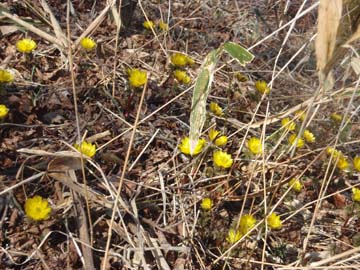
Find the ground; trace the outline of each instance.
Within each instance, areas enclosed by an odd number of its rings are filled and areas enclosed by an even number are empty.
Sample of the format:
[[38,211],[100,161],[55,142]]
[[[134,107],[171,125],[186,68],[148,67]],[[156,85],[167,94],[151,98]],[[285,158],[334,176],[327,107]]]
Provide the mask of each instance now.
[[[319,62],[314,43],[317,32],[319,1],[138,1],[122,1],[123,7],[112,1],[67,1],[33,1],[8,1],[0,3],[1,69],[9,71],[15,79],[9,83],[0,83],[0,102],[10,110],[0,121],[0,213],[1,269],[295,269],[319,266],[346,269],[360,265],[358,259],[360,239],[360,196],[356,197],[360,167],[356,157],[360,155],[360,136],[357,43],[352,43],[331,66],[332,84],[319,76]],[[206,143],[192,156],[181,147],[189,133],[194,86],[207,54],[226,43],[233,42],[247,49],[255,58],[244,67],[225,53],[219,58],[207,102],[206,120],[200,136]],[[25,202],[37,195],[44,198],[44,208],[52,211],[46,218],[37,221],[25,210]],[[174,75],[175,66],[170,57],[176,53],[182,53],[195,62],[180,68],[191,78],[189,83],[180,82]],[[344,19],[340,26],[350,34],[355,32],[358,21],[354,23],[351,5],[357,1],[347,1],[344,9],[352,26]],[[135,87],[129,79],[131,70],[136,68],[147,73],[146,84]],[[15,44],[23,38],[32,38],[38,46],[30,53],[21,53]],[[230,155],[229,166],[221,167],[212,156],[218,150]],[[228,138],[226,144],[218,145],[208,135],[212,128]],[[82,37],[90,37],[97,43],[95,48],[87,50],[78,44]],[[75,145],[85,141],[97,150],[94,155]],[[289,143],[289,137],[299,135],[303,145],[297,148]],[[258,153],[254,153],[249,143],[251,137],[259,138]],[[261,80],[270,91],[263,94],[255,84]],[[154,28],[146,29],[142,24],[147,20],[154,21]],[[220,112],[209,108],[210,102],[218,103]],[[309,139],[302,133],[305,129],[313,134],[314,140]],[[169,29],[159,29],[159,21],[167,22]],[[118,32],[119,13],[124,20]],[[275,212],[275,221],[266,217]],[[336,45],[341,44],[339,31]]]

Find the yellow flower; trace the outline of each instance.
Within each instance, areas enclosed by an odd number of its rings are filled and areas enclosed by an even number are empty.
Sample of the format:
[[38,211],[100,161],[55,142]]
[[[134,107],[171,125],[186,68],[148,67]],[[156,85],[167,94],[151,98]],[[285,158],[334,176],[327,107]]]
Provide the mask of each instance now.
[[339,151],[331,147],[328,147],[326,150],[327,154],[330,156],[332,155],[333,156],[333,160],[336,160],[339,156],[343,156],[342,155],[341,151]]
[[292,178],[289,183],[289,185],[294,191],[298,192],[298,193],[302,191],[303,187],[302,183],[297,179],[296,178]]
[[[189,137],[184,137],[186,138],[183,138],[180,145],[179,146],[179,150],[183,153],[189,155],[190,155],[190,141]],[[204,139],[199,139],[195,148],[193,152],[193,155],[196,155],[200,153],[203,149],[206,144],[206,140]]]
[[256,219],[251,215],[249,214],[245,214],[247,215],[243,215],[240,219],[240,232],[243,236],[244,235],[254,227],[256,223]]
[[210,141],[214,141],[220,133],[220,132],[214,129],[210,129],[209,133],[209,137]]
[[221,168],[229,168],[231,167],[233,163],[233,159],[232,159],[230,154],[227,154],[227,153],[220,150],[216,151],[215,151],[213,155],[213,161],[215,164],[217,166]]
[[77,144],[74,145],[74,146],[78,151],[87,156],[91,158],[95,155],[96,151],[96,145],[91,143],[89,143],[85,141],[83,141],[80,146]]
[[310,131],[306,129],[307,130],[305,130],[303,135],[306,142],[311,143],[315,142],[315,138],[314,134]]
[[177,70],[176,69],[173,73],[178,82],[182,83],[187,84],[191,81],[190,77],[187,75],[185,71]]
[[266,82],[263,80],[258,80],[257,82],[256,80],[255,86],[256,90],[263,94],[268,94],[270,92],[270,88],[268,87]]
[[294,145],[297,139],[296,149],[297,148],[302,148],[304,145],[304,140],[301,138],[297,138],[297,135],[296,134],[292,134],[289,138],[288,140],[291,145]]
[[143,27],[149,30],[152,30],[150,29],[154,28],[154,22],[150,20],[148,21],[144,21],[143,23]]
[[282,220],[281,222],[280,216],[279,216],[275,213],[274,212],[270,214],[267,218],[267,222],[268,226],[272,229],[281,229],[282,225]]
[[40,196],[36,195],[36,196],[27,199],[25,203],[25,212],[28,217],[35,221],[38,221],[48,219],[51,212],[51,208],[49,205],[48,201]]
[[262,152],[262,145],[261,140],[255,137],[251,137],[253,138],[250,138],[247,144],[248,148],[252,154],[261,154]]
[[305,111],[301,110],[299,110],[295,112],[295,117],[301,121],[304,121],[305,119]]
[[228,237],[227,235],[226,240],[231,244],[233,244],[240,240],[242,236],[239,230],[235,231],[234,229],[230,229],[228,233]]
[[16,46],[17,50],[23,53],[31,53],[35,48],[36,50],[37,45],[35,41],[29,38],[25,38],[20,40],[16,43]]
[[360,172],[360,156],[356,156],[353,161],[353,165],[355,170],[359,172]]
[[161,30],[166,31],[170,28],[169,27],[168,24],[161,20],[158,25]]
[[0,69],[0,83],[11,83],[14,79],[14,78],[13,74],[6,70],[2,69]]
[[215,102],[211,102],[209,106],[210,111],[213,113],[218,116],[222,116],[223,114],[222,108],[216,103]]
[[343,116],[339,114],[334,112],[334,113],[331,114],[330,117],[334,122],[338,122],[338,123],[342,121]]
[[332,161],[337,164],[336,165],[338,169],[344,171],[342,170],[347,170],[349,167],[349,162],[348,162],[346,157],[344,156],[342,152],[335,149],[331,147],[328,147],[326,150],[327,153],[330,157],[332,154]]
[[136,88],[139,87],[143,86],[147,81],[147,73],[138,69],[129,69],[128,72],[129,78],[129,82],[131,86]]
[[186,65],[190,65],[194,64],[194,60],[193,60],[189,57],[188,56],[181,53],[175,53],[170,57],[171,63],[175,66],[181,67],[185,67]]
[[343,171],[347,169],[348,169],[349,165],[349,164],[345,156],[341,155],[338,159],[337,164],[336,163],[337,168]]
[[219,147],[226,145],[226,144],[228,141],[228,137],[224,135],[221,136],[215,140],[215,145]]
[[92,38],[86,37],[84,38],[80,41],[80,43],[81,47],[88,51],[89,51],[93,50],[96,46],[97,45],[95,41]]
[[5,118],[8,114],[9,110],[6,105],[2,104],[0,104],[0,119],[1,119]]
[[201,203],[201,208],[206,211],[210,210],[212,208],[213,204],[213,202],[211,198],[206,197],[206,198],[203,199]]
[[353,193],[352,197],[353,201],[360,202],[360,189],[358,188],[354,188],[356,187],[352,188],[352,193]]
[[281,122],[282,127],[286,128],[289,131],[294,131],[296,127],[296,124],[291,120],[289,120],[291,119],[287,117],[287,118],[282,119]]
[[210,141],[214,141],[214,144],[219,147],[225,145],[227,143],[228,139],[228,137],[224,135],[220,136],[220,132],[214,129],[210,129],[209,133],[209,137]]

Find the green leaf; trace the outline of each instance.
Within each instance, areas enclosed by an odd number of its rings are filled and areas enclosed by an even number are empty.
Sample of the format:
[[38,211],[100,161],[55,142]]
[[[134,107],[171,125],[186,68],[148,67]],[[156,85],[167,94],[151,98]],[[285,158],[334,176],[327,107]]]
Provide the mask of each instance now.
[[226,42],[223,46],[224,50],[231,56],[238,61],[240,65],[244,66],[252,61],[254,57],[255,56],[248,51],[248,50],[237,44],[233,42]]
[[200,137],[202,129],[204,125],[206,118],[206,104],[207,98],[211,85],[215,71],[216,64],[219,58],[219,56],[222,50],[221,49],[217,49],[210,52],[205,59],[203,63],[196,81],[194,88],[190,118],[190,132],[189,136],[190,142],[190,154],[192,155],[195,148]]

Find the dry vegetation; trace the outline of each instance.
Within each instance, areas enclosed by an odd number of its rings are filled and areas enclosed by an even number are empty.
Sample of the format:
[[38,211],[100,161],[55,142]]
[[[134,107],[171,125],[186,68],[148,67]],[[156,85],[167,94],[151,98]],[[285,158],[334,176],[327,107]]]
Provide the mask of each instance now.
[[[0,102],[10,110],[0,121],[0,269],[303,269],[360,269],[360,195],[351,190],[359,185],[360,167],[355,158],[360,152],[359,82],[360,62],[357,39],[360,35],[360,4],[359,0],[299,1],[234,1],[230,0],[174,1],[91,1],[87,0],[59,1],[52,0],[18,1],[7,0],[0,3],[0,68],[8,71],[15,77],[12,83],[0,83]],[[190,123],[192,92],[206,54],[228,41],[240,44],[255,56],[252,62],[243,67],[224,53],[219,60],[206,104],[207,112],[200,136],[208,142],[193,156],[183,153],[182,140],[197,123]],[[48,201],[52,211],[46,220],[35,221],[25,209],[25,202],[37,194]],[[176,51],[187,54],[195,63],[184,68],[191,81],[188,85],[175,79],[170,58]],[[129,68],[147,71],[147,84],[136,88],[129,83]],[[37,48],[29,55],[16,50],[15,43],[26,36],[37,42]],[[229,168],[214,165],[213,154],[216,149],[228,152],[233,161]],[[84,140],[97,146],[92,159],[78,152],[74,145]],[[217,146],[207,136],[213,127],[228,139],[225,145]],[[304,130],[309,130],[316,138],[314,142],[304,139],[302,147],[293,147],[288,140],[293,134],[294,144],[300,145]],[[91,37],[97,44],[95,49],[86,51],[79,43],[85,37]],[[267,82],[270,92],[262,94],[254,86],[259,79]],[[274,226],[274,220],[265,218],[275,212],[281,219],[281,226]],[[251,148],[248,142],[252,136],[259,139],[260,148]],[[142,25],[145,20],[153,20],[156,27],[147,29]],[[211,102],[217,103],[223,111],[208,110]],[[168,23],[169,29],[158,29],[159,20]],[[300,120],[299,109],[305,112]]]

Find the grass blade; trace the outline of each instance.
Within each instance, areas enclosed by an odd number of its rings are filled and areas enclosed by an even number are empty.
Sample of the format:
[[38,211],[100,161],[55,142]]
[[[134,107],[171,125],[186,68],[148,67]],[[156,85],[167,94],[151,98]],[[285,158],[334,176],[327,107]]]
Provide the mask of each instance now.
[[195,84],[192,101],[192,108],[190,116],[190,132],[189,136],[190,140],[190,154],[193,154],[193,151],[195,148],[199,138],[206,119],[206,102],[213,78],[217,61],[222,50],[221,49],[217,49],[210,52],[205,59]]
[[240,65],[244,66],[253,60],[254,56],[254,55],[249,52],[248,50],[237,44],[233,42],[226,42],[223,46],[224,50],[231,56],[235,59],[237,60]]

